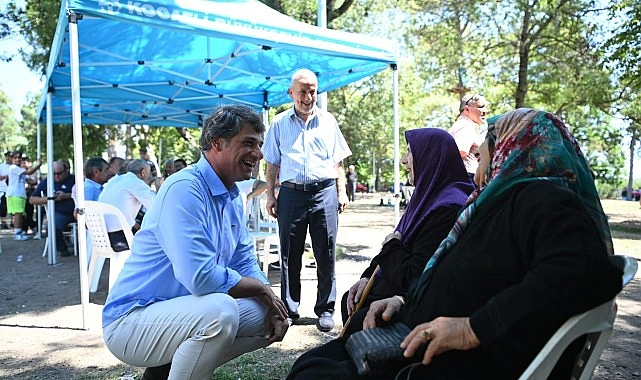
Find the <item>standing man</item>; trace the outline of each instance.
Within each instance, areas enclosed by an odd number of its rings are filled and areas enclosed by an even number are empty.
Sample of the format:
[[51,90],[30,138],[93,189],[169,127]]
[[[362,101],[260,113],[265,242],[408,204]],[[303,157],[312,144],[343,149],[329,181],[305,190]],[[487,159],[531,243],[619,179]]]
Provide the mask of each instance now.
[[143,379],[166,378],[170,366],[169,379],[209,380],[218,366],[242,354],[282,340],[288,327],[285,304],[272,292],[268,281],[258,264],[248,230],[244,223],[243,207],[236,181],[247,180],[262,157],[261,148],[265,128],[257,113],[245,106],[233,105],[219,108],[205,120],[200,140],[202,156],[198,162],[168,177],[148,211],[141,230],[135,236],[131,254],[109,294],[103,309],[103,334],[107,347],[120,360],[133,366],[147,366]]
[[7,203],[7,212],[12,215],[14,227],[14,240],[19,241],[29,240],[29,238],[23,230],[24,222],[24,217],[26,202],[26,183],[29,179],[29,176],[37,171],[41,165],[40,159],[35,165],[28,169],[23,167],[22,157],[22,153],[18,151],[14,151],[11,156],[13,164],[10,166],[8,178]]
[[[338,225],[338,213],[343,211],[348,202],[345,190],[345,174],[341,163],[351,152],[333,115],[316,107],[318,82],[315,74],[306,68],[294,72],[288,92],[294,103],[292,108],[277,115],[267,134],[263,148],[266,162],[267,202],[267,212],[278,219],[281,249],[281,297],[285,303],[290,319],[294,321],[300,317],[298,310],[301,294],[300,274],[307,230],[309,226],[313,252],[317,265],[318,293],[314,310],[318,317],[317,328],[322,331],[330,331],[334,326],[333,318],[336,296],[335,265],[335,247]],[[275,194],[275,186],[278,180],[281,185],[277,200]]]
[[5,220],[7,216],[7,208],[6,195],[8,188],[8,183],[9,171],[11,166],[13,162],[11,154],[12,152],[8,151],[4,154],[5,162],[0,163],[0,227],[3,231],[9,229],[9,227]]
[[485,117],[488,111],[487,106],[487,99],[481,94],[477,93],[464,95],[460,103],[459,110],[460,114],[455,122],[449,130],[449,132],[454,138],[459,149],[461,157],[469,175],[473,179],[479,164],[477,159],[478,149],[483,140],[481,133],[481,127],[485,122]]
[[355,201],[355,197],[357,185],[358,180],[354,165],[349,165],[348,167],[347,180],[347,195],[350,202],[354,202]]

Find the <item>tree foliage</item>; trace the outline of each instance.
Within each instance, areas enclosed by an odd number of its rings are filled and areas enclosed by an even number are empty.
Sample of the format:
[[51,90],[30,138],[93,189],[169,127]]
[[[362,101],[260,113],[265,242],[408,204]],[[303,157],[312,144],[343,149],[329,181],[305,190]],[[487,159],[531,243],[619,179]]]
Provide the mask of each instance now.
[[613,1],[610,16],[612,20],[624,20],[618,25],[614,25],[616,29],[605,45],[606,52],[608,53],[607,62],[615,67],[616,73],[620,76],[625,89],[633,88],[638,92],[641,87],[641,3],[633,0],[623,0],[621,1]]
[[10,105],[10,101],[6,94],[0,90],[0,151],[3,153],[9,150],[13,150],[18,149],[26,143],[26,142],[19,132],[15,116]]
[[[457,116],[459,99],[466,92],[481,92],[489,99],[492,115],[523,106],[541,109],[560,115],[568,124],[580,142],[598,180],[616,187],[620,183],[623,164],[622,140],[624,133],[633,138],[632,147],[641,134],[640,112],[630,104],[636,104],[640,86],[640,75],[641,5],[631,0],[618,1],[607,9],[599,9],[597,0],[503,0],[462,2],[454,0],[327,0],[327,21],[330,28],[381,36],[397,40],[399,50],[399,94],[401,130],[429,126],[447,129]],[[393,141],[392,76],[389,70],[330,93],[328,109],[335,114],[353,152],[348,161],[358,167],[360,177],[366,182],[391,183],[393,170]],[[0,15],[0,19],[16,22],[28,42],[36,50],[26,59],[34,70],[42,70],[46,62],[60,4],[59,0],[27,0],[25,10],[17,9],[13,0],[7,11]],[[196,158],[198,153],[197,143],[187,129],[150,128],[129,126],[102,129],[107,146],[123,141],[132,157],[143,144],[153,146],[158,154],[162,145],[162,157],[181,156]],[[309,24],[317,24],[317,0],[261,0],[271,7]],[[56,126],[56,149],[68,149],[70,132]],[[605,23],[604,11],[609,11],[620,23]],[[626,128],[623,132],[613,118],[623,118]],[[401,152],[406,148],[401,135]],[[94,139],[89,125],[88,138]],[[0,22],[0,33],[5,30]],[[603,36],[612,36],[606,42]]]

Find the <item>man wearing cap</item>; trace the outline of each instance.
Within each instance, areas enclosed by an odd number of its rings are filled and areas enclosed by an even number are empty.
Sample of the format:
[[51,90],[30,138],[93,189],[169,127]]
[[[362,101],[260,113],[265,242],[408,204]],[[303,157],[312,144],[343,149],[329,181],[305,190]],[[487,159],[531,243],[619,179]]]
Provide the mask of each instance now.
[[468,173],[473,180],[478,166],[478,161],[476,155],[479,146],[482,142],[481,127],[485,122],[485,116],[488,111],[486,98],[477,92],[476,94],[468,94],[462,97],[459,108],[460,114],[455,122],[449,130],[449,132],[454,138],[459,149],[461,157]]

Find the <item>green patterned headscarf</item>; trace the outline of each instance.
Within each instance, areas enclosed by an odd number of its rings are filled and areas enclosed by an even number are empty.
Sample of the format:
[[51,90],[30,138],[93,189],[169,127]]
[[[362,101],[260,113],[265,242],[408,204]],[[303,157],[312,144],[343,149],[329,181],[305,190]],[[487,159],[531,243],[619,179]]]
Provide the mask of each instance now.
[[525,108],[520,108],[488,120],[488,128],[485,141],[488,146],[491,157],[489,168],[479,168],[480,174],[485,173],[486,185],[482,185],[470,195],[467,206],[460,215],[454,226],[446,238],[442,241],[434,254],[428,262],[416,286],[411,293],[411,298],[418,299],[429,283],[433,269],[455,244],[473,217],[476,210],[520,183],[543,180],[548,180],[566,187],[573,191],[583,203],[594,221],[604,243],[608,254],[614,254],[612,241],[607,219],[603,211],[591,172],[577,143],[561,120],[553,114]]
[[496,121],[490,119],[486,141],[490,147],[494,144],[494,149],[490,151],[492,158],[488,173],[487,185],[480,188],[471,195],[467,203],[474,202],[477,207],[498,196],[519,183],[538,180],[549,180],[567,187],[575,193],[586,207],[600,232],[608,253],[613,255],[613,245],[607,219],[603,211],[590,169],[576,141],[562,121],[553,114],[521,107],[498,117]]

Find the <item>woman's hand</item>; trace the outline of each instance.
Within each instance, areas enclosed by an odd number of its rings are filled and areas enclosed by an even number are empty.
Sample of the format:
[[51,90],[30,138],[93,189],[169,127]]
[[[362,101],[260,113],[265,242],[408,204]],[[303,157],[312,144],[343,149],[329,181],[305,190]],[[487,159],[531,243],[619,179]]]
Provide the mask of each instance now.
[[346,302],[347,306],[348,315],[350,315],[355,311],[355,307],[360,300],[363,292],[369,280],[367,277],[363,277],[358,281],[349,289],[347,298]]
[[412,357],[420,347],[427,344],[427,349],[423,357],[422,363],[426,365],[430,363],[433,357],[449,350],[468,350],[479,346],[480,342],[471,327],[468,317],[462,318],[438,317],[430,322],[417,325],[404,340],[400,345],[404,350],[404,356],[408,358]]
[[375,328],[379,323],[377,322],[390,322],[395,314],[399,311],[404,303],[402,297],[398,296],[376,301],[371,304],[363,323],[363,329]]

